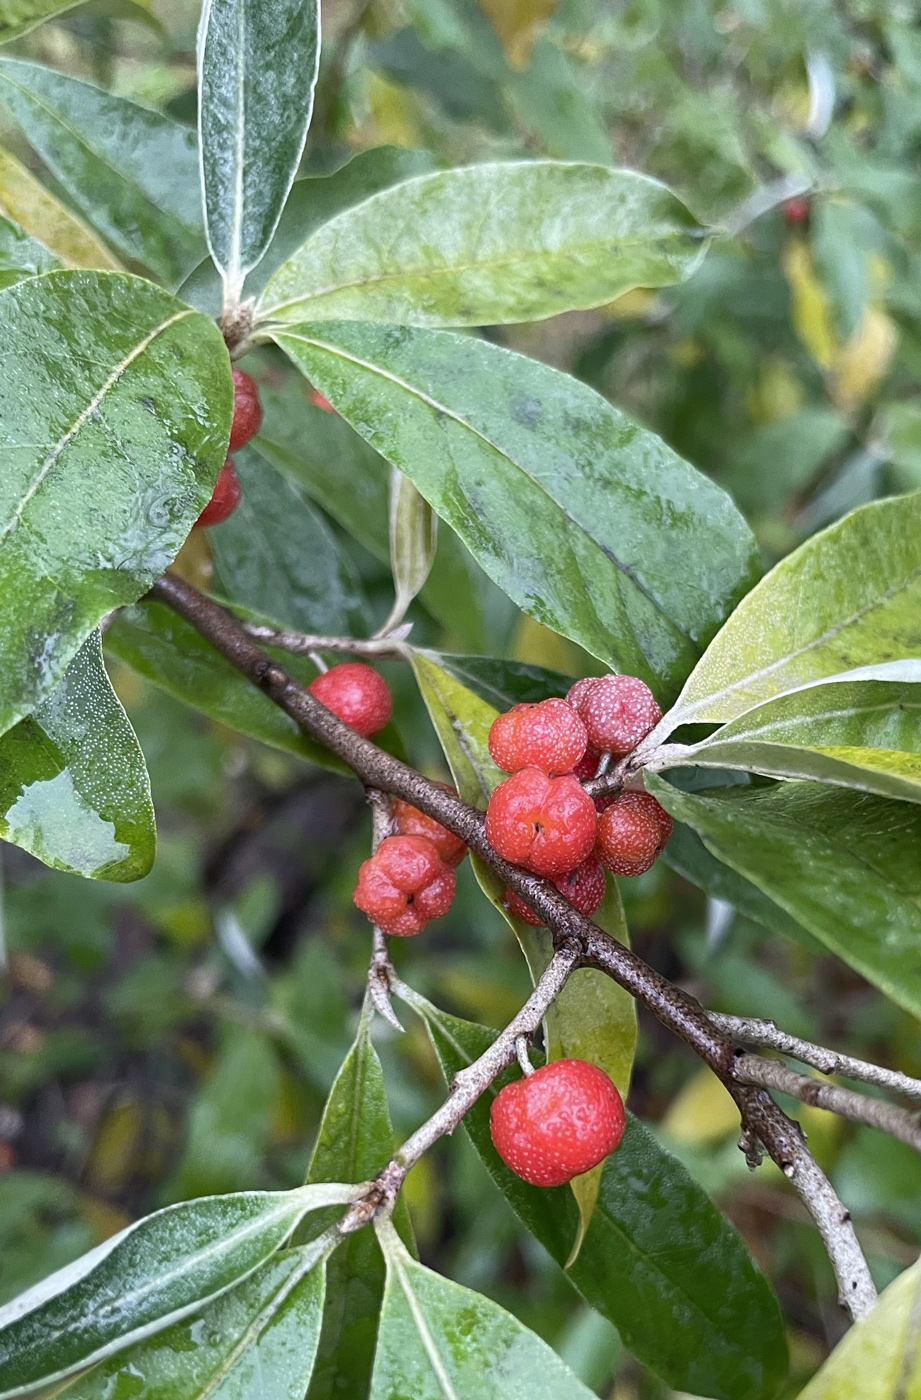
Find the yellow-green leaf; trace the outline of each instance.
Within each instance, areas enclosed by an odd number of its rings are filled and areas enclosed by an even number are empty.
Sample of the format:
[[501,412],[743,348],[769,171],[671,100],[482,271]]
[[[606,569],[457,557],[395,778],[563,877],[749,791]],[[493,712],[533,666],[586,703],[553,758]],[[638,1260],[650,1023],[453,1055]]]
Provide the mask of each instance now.
[[904,1272],[887,1288],[870,1314],[847,1332],[832,1354],[800,1395],[799,1400],[919,1400],[921,1392],[921,1267],[917,1264]]
[[70,267],[116,269],[120,265],[91,230],[65,207],[38,182],[24,166],[5,150],[0,149],[0,211],[56,254],[62,263]]

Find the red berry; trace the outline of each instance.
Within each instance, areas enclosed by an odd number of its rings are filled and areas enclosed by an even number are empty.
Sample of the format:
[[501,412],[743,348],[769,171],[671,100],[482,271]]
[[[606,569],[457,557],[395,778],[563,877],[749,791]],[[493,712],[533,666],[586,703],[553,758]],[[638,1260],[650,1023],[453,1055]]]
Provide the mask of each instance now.
[[335,414],[336,410],[326,397],[314,388],[311,387],[309,395],[311,401],[314,406],[326,412]]
[[568,773],[583,758],[586,745],[586,732],[583,723],[569,704],[559,698],[550,698],[535,704],[519,704],[497,718],[491,726],[488,739],[489,751],[495,763],[506,772],[514,773],[532,765],[550,774]]
[[808,225],[811,215],[811,208],[810,203],[806,198],[795,197],[787,200],[783,203],[782,210],[784,220],[788,227],[800,227]]
[[570,690],[568,698],[585,724],[590,747],[619,757],[631,753],[662,718],[662,712],[648,686],[636,677],[613,674],[579,682]]
[[620,794],[611,801],[599,818],[597,850],[603,863],[616,874],[627,876],[640,875],[650,868],[667,842],[672,832],[672,820],[652,794],[639,791],[628,791]]
[[227,519],[237,507],[241,498],[241,489],[231,457],[227,457],[219,473],[211,499],[204,509],[196,522],[199,527],[213,526],[221,523]]
[[258,431],[262,421],[262,409],[259,401],[258,386],[251,376],[244,371],[233,367],[232,372],[234,387],[234,408],[229,445],[229,451],[234,452],[248,442]]
[[596,749],[588,747],[584,756],[572,771],[574,776],[581,782],[587,782],[594,778],[598,768],[601,757],[601,753]]
[[314,679],[309,688],[310,693],[343,721],[365,737],[370,737],[384,728],[390,718],[392,710],[392,697],[386,682],[380,674],[364,663],[348,662],[334,666]]
[[[559,891],[583,914],[590,917],[597,911],[604,899],[606,888],[604,869],[596,856],[592,855],[572,872],[555,877],[553,881]],[[525,921],[534,926],[541,926],[542,920],[521,898],[510,889],[505,889],[504,902],[510,914]]]
[[[398,834],[424,837],[431,841],[442,860],[452,867],[458,866],[467,854],[467,848],[465,842],[434,819],[423,813],[407,802],[398,799],[393,802],[393,823]],[[437,784],[450,792],[456,791],[445,784]]]
[[442,861],[433,843],[424,837],[410,835],[385,838],[371,858],[362,863],[353,896],[353,903],[386,933],[397,936],[412,936],[420,933],[428,921],[446,914],[454,898],[456,878],[454,870]]
[[537,768],[528,767],[498,785],[491,795],[486,813],[486,835],[490,843],[502,857],[539,875],[550,876],[573,870],[590,855],[595,841],[597,817],[593,803],[576,779],[569,775],[551,778]]
[[535,1186],[557,1186],[590,1170],[619,1146],[625,1129],[625,1110],[619,1091],[604,1071],[583,1059],[562,1059],[545,1065],[528,1076],[505,1086],[493,1101],[490,1117],[491,1138],[502,1160],[517,1175]]

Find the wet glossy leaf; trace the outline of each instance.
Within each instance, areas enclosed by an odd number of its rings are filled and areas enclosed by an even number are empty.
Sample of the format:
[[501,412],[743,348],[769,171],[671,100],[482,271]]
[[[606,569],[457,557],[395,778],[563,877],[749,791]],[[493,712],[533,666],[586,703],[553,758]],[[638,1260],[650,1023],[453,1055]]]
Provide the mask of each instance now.
[[779,777],[806,779],[916,802],[921,801],[921,685],[881,681],[839,682],[812,687],[768,702],[748,712],[722,728],[709,739],[676,756],[677,762],[697,766],[746,770]]
[[147,282],[121,274],[65,270],[22,282],[0,293],[0,732],[30,711],[55,686],[86,636],[112,608],[135,601],[170,563],[210,495],[226,446],[233,401],[226,349],[216,325]]
[[[598,1202],[579,1256],[566,1275],[592,1306],[616,1325],[628,1350],[674,1388],[723,1400],[772,1400],[787,1368],[782,1319],[775,1299],[735,1231],[679,1163],[661,1147],[631,1114],[621,1147],[605,1163]],[[566,1188],[543,1189],[530,1186],[505,1168],[494,1149],[489,1132],[489,1108],[495,1092],[519,1072],[515,1068],[499,1079],[468,1113],[463,1122],[479,1155],[521,1220],[562,1266],[567,1257],[579,1221],[576,1203]],[[447,1082],[491,1044],[496,1032],[449,1015],[414,996],[412,1004],[424,1017]]]
[[[6,151],[0,149],[0,211],[34,238],[39,239],[64,266],[109,269],[118,268],[118,262],[86,225],[67,209],[37,181],[31,173]],[[52,267],[36,267],[36,272],[50,271]]]
[[278,1252],[246,1280],[183,1321],[109,1359],[58,1392],[72,1400],[122,1400],[126,1387],[142,1386],[145,1400],[249,1400],[260,1395],[276,1400],[302,1400],[316,1353],[324,1300],[323,1242]]
[[203,243],[195,134],[158,112],[113,95],[89,83],[23,60],[4,58],[0,60],[0,98],[39,155],[88,220],[117,249],[140,262],[171,283],[177,283],[202,255]]
[[387,1280],[371,1389],[371,1400],[498,1400],[588,1400],[592,1394],[569,1370],[551,1347],[493,1301],[437,1275],[411,1258],[387,1221],[379,1230],[387,1261]]
[[199,115],[202,174],[209,247],[234,297],[240,292],[246,271],[257,264],[272,238],[300,160],[312,112],[320,49],[320,21],[318,0],[275,0],[270,4],[247,5],[246,0],[204,0],[198,37]]
[[[105,633],[105,648],[165,691],[223,724],[279,749],[301,755],[336,771],[347,771],[333,755],[307,738],[297,725],[211,646],[190,624],[164,605],[146,602],[121,610],[111,621]],[[307,683],[317,672],[305,659],[279,655],[283,665],[299,679]]]
[[399,620],[403,618],[409,605],[422,589],[431,570],[437,545],[437,519],[431,508],[412,483],[399,471],[392,469],[391,474],[389,524],[390,522],[390,559],[395,588],[394,616]]
[[918,1264],[904,1271],[885,1291],[869,1315],[849,1329],[820,1369],[799,1396],[799,1400],[897,1400],[917,1400],[921,1392],[921,1350],[919,1346],[919,1310],[921,1282]]
[[272,1254],[307,1212],[349,1199],[350,1188],[340,1185],[304,1187],[294,1191],[213,1197],[166,1208],[127,1228],[0,1310],[0,1396],[15,1395],[75,1371],[177,1321],[252,1273]]
[[565,697],[573,682],[573,678],[546,668],[512,660],[482,656],[432,652],[425,654],[450,675],[497,710],[505,710],[517,703],[535,703],[552,696]]
[[0,44],[19,37],[46,20],[74,8],[81,0],[0,0]]
[[36,710],[0,738],[0,835],[53,867],[97,879],[130,881],[146,875],[153,862],[156,844],[155,821],[146,766],[136,736],[104,670],[98,631],[90,634],[57,686]]
[[498,585],[529,614],[617,668],[647,679],[663,698],[670,698],[719,624],[750,585],[756,564],[751,533],[727,496],[678,457],[657,437],[632,423],[592,390],[558,371],[479,340],[457,334],[348,323],[278,330],[277,342],[355,428],[395,466],[407,474]]
[[[860,667],[869,678],[890,663],[921,655],[921,493],[874,502],[856,510],[796,549],[763,578],[735,611],[691,675],[670,718],[673,726],[689,721],[728,721],[774,696]],[[920,679],[921,664],[912,673],[893,678]]]
[[814,783],[787,782],[767,788],[729,788],[710,793],[685,793],[650,775],[647,784],[671,814],[695,829],[712,854],[750,881],[845,962],[917,1016],[921,1011],[921,814],[916,803],[893,802],[870,794],[830,789]]
[[226,522],[208,532],[219,583],[231,601],[297,630],[332,635],[364,635],[368,629],[368,615],[361,588],[351,564],[325,519],[296,484],[281,474],[253,448],[244,448],[233,456],[243,495],[239,506]]
[[[366,1394],[371,1374],[378,1323],[384,1289],[384,1265],[373,1231],[365,1229],[344,1240],[329,1262],[327,1300],[320,1345],[308,1400]],[[355,1041],[338,1074],[328,1097],[308,1174],[308,1182],[372,1179],[393,1155],[394,1139],[380,1061],[370,1039],[370,1008],[366,1004]],[[412,1243],[412,1231],[405,1203],[400,1197],[395,1214],[397,1227],[406,1242]],[[326,1212],[307,1222],[312,1233],[326,1225]]]
[[484,164],[423,175],[372,197],[319,228],[269,282],[262,297],[260,316],[292,322],[332,318],[382,321],[421,326],[484,325],[541,319],[566,310],[598,306],[637,286],[662,286],[684,280],[701,260],[704,231],[681,202],[662,184],[638,173],[588,164],[537,161]]
[[0,215],[0,289],[29,277],[54,270],[62,264],[49,249],[28,234],[14,222]]

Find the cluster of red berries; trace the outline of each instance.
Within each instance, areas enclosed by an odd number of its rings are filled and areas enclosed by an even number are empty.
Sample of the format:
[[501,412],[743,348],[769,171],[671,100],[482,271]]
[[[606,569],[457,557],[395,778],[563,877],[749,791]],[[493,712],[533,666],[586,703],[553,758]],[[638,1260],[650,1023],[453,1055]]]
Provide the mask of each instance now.
[[[259,399],[257,384],[249,374],[234,367],[232,373],[234,388],[234,409],[228,449],[229,455],[251,440],[259,430],[262,420],[262,409]],[[199,527],[217,525],[226,520],[238,506],[241,496],[241,489],[233,464],[232,456],[228,455],[219,473],[212,497],[196,523]]]
[[466,854],[466,844],[436,821],[406,802],[397,800],[393,808],[393,824],[397,834],[385,838],[372,856],[361,865],[352,900],[377,926],[390,935],[406,937],[420,933],[429,921],[447,913],[454,899],[456,882],[455,870]]
[[[654,797],[643,791],[628,791],[592,799],[581,785],[594,776],[605,753],[620,759],[633,751],[663,717],[649,688],[640,679],[620,674],[578,680],[564,700],[552,698],[537,703],[516,705],[491,725],[489,751],[497,766],[513,775],[494,789],[486,812],[486,834],[498,854],[540,876],[550,877],[578,910],[591,917],[604,898],[604,866],[625,877],[639,875],[650,868],[671,835],[672,821]],[[515,893],[506,890],[506,907],[515,915],[535,924],[540,920]]]

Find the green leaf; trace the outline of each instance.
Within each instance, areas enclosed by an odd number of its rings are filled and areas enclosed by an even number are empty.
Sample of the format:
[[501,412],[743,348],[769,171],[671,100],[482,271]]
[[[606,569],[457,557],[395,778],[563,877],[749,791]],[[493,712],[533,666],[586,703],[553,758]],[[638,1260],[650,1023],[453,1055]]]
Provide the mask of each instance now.
[[211,1197],[166,1208],[137,1222],[0,1310],[0,1396],[11,1396],[66,1376],[180,1320],[252,1273],[273,1253],[307,1212],[354,1198],[354,1187],[338,1185],[305,1187],[294,1191]]
[[[0,149],[0,212],[20,226],[25,232],[41,242],[64,266],[109,269],[115,269],[120,265],[87,226],[67,209],[38,182],[30,172],[5,150]],[[37,267],[36,272],[50,271],[50,267]]]
[[777,695],[859,668],[867,678],[889,674],[895,679],[921,679],[918,663],[892,674],[889,664],[918,657],[921,647],[921,492],[871,503],[856,510],[803,544],[768,573],[736,609],[691,675],[669,717],[670,728],[691,721],[725,722]]
[[0,99],[66,192],[102,236],[123,253],[140,262],[171,283],[177,284],[202,255],[203,243],[195,134],[161,113],[110,94],[92,84],[23,60],[4,58],[0,60]]
[[431,508],[412,483],[399,471],[391,469],[389,522],[390,528],[390,560],[395,589],[395,601],[391,616],[393,625],[402,620],[410,604],[424,586],[433,565],[437,543],[437,519]]
[[[306,737],[300,727],[212,647],[189,623],[163,604],[144,602],[118,612],[105,630],[105,648],[163,690],[220,723],[278,749],[297,754],[337,771],[349,771],[330,752]],[[304,659],[285,655],[282,664],[298,679],[307,684],[316,672]]]
[[388,1220],[377,1228],[387,1259],[387,1280],[375,1361],[370,1400],[514,1400],[591,1400],[592,1394],[547,1344],[496,1303],[429,1270],[410,1258]]
[[326,521],[295,483],[281,474],[253,448],[244,448],[233,456],[243,495],[239,506],[226,522],[210,531],[210,543],[219,580],[231,601],[298,631],[335,635],[364,635],[369,619],[359,583],[351,564]]
[[787,782],[767,788],[733,788],[694,794],[682,792],[650,774],[646,784],[672,815],[695,829],[712,854],[745,877],[838,956],[914,1015],[921,1014],[921,966],[916,955],[921,938],[921,811],[916,803],[894,802],[869,794],[829,789],[813,783]]
[[390,462],[409,476],[441,517],[456,531],[486,572],[523,610],[616,668],[642,677],[669,700],[722,620],[749,587],[756,567],[751,533],[727,496],[670,450],[659,438],[632,423],[592,390],[556,370],[465,335],[351,323],[329,323],[320,327],[297,326],[275,332],[279,344],[344,417]]
[[112,1400],[128,1376],[132,1386],[141,1385],[145,1400],[246,1400],[259,1394],[275,1400],[302,1400],[312,1369],[319,1337],[325,1288],[323,1255],[330,1245],[323,1240],[302,1248],[279,1251],[243,1282],[203,1308],[193,1316],[108,1359],[58,1392],[73,1400]]
[[740,716],[703,742],[672,754],[661,766],[683,765],[745,770],[778,777],[804,779],[871,792],[890,798],[921,802],[921,688],[916,684],[869,680],[818,685],[772,700]]
[[246,0],[204,0],[198,39],[199,119],[202,176],[209,247],[228,288],[231,300],[237,300],[247,271],[259,262],[275,231],[302,154],[311,115],[320,54],[320,20],[318,0],[275,0],[270,4],[247,5]]
[[60,266],[59,261],[47,247],[29,235],[16,223],[0,215],[0,289],[32,276],[51,271]]
[[74,8],[82,0],[0,0],[0,43],[5,43],[21,36],[48,19]]
[[505,710],[517,703],[536,703],[550,696],[565,697],[573,683],[573,678],[545,668],[502,658],[434,652],[424,652],[426,656],[479,697],[498,710]]
[[155,820],[145,762],[136,737],[103,667],[99,632],[95,631],[86,639],[58,685],[40,706],[0,738],[0,835],[55,868],[98,879],[123,882],[138,879],[150,871],[156,849]]
[[[772,1400],[786,1372],[786,1349],[781,1315],[774,1296],[733,1228],[683,1168],[630,1114],[622,1145],[605,1163],[598,1203],[580,1253],[567,1275],[586,1300],[617,1327],[628,1350],[674,1388],[723,1400]],[[579,1219],[576,1204],[567,1188],[535,1188],[508,1171],[494,1150],[489,1129],[490,1102],[497,1091],[518,1074],[514,1068],[498,1079],[465,1116],[464,1125],[482,1161],[524,1224],[561,1266],[567,1258]],[[496,1032],[446,1014],[415,995],[411,1004],[424,1018],[447,1083],[491,1044]]]
[[918,1345],[921,1272],[917,1264],[902,1273],[884,1292],[870,1314],[848,1330],[826,1361],[799,1396],[799,1400],[897,1400],[917,1400],[921,1392],[921,1350]]
[[[326,1308],[320,1345],[308,1400],[323,1400],[332,1396],[366,1395],[373,1363],[375,1342],[384,1290],[384,1265],[373,1232],[366,1229],[346,1237],[330,1260]],[[380,1061],[370,1039],[371,1008],[365,1004],[355,1042],[342,1065],[328,1097],[308,1173],[308,1182],[372,1179],[393,1155],[394,1139]],[[405,1202],[400,1197],[394,1214],[397,1226],[405,1241],[412,1243],[412,1231]],[[326,1213],[309,1222],[310,1231],[323,1227]]]
[[3,357],[0,389],[0,734],[28,712],[56,685],[86,636],[112,608],[135,601],[168,566],[209,498],[226,449],[232,406],[232,386],[226,350],[216,325],[144,280],[115,273],[63,271],[24,281],[0,292],[0,341]]
[[634,172],[587,164],[533,161],[484,164],[423,175],[377,194],[320,227],[266,285],[260,308],[260,317],[295,322],[310,319],[381,321],[423,326],[485,325],[542,319],[566,310],[598,306],[637,286],[661,286],[683,281],[702,257],[704,231],[681,202],[660,182]]

